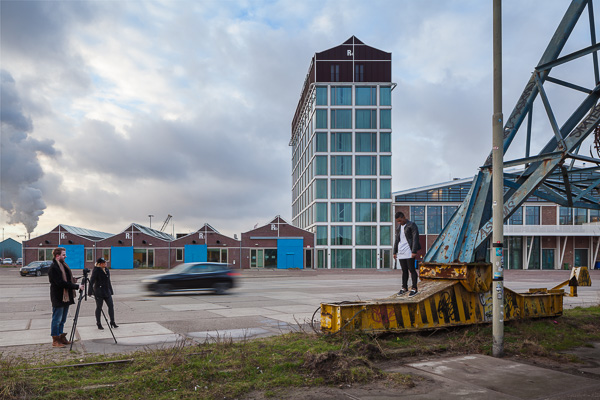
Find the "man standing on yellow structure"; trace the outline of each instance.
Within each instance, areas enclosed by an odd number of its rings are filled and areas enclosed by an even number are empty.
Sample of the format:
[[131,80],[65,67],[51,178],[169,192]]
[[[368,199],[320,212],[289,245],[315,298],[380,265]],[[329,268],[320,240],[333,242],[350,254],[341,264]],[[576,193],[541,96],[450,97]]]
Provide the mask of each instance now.
[[415,266],[415,260],[417,253],[421,248],[419,238],[419,233],[417,225],[413,222],[406,219],[405,215],[401,212],[396,212],[395,219],[397,224],[394,247],[394,259],[399,260],[402,270],[402,287],[397,295],[404,295],[408,290],[408,275],[410,270],[412,281],[412,286],[409,296],[410,298],[418,293],[417,284],[418,277]]

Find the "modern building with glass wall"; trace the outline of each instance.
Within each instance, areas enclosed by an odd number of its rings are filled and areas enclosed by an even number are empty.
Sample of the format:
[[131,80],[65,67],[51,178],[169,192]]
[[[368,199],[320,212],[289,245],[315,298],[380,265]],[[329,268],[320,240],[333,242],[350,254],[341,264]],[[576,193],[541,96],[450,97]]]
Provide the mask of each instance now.
[[312,58],[293,120],[290,144],[292,148],[292,225],[315,233],[315,267],[320,268],[390,268],[393,230],[391,183],[392,173],[391,158],[392,113],[391,94],[394,85],[391,81],[391,54],[366,45],[353,36],[341,45],[315,54]]
[[[600,210],[564,207],[531,195],[526,202],[505,222],[504,229],[505,266],[509,269],[567,269],[572,267],[585,266],[592,268],[598,267],[600,242]],[[395,211],[402,211],[417,224],[422,235],[421,243],[425,250],[431,246],[453,214],[464,200],[472,184],[473,178],[455,180],[435,185],[393,192]]]

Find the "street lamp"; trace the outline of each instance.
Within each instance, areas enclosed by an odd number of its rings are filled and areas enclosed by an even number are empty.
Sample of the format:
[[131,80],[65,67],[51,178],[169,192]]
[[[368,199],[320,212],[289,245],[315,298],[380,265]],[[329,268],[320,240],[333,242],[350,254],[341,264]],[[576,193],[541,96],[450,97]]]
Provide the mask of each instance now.
[[150,220],[150,226],[149,226],[151,229],[151,221],[153,216],[154,218],[154,215],[149,214],[148,216]]

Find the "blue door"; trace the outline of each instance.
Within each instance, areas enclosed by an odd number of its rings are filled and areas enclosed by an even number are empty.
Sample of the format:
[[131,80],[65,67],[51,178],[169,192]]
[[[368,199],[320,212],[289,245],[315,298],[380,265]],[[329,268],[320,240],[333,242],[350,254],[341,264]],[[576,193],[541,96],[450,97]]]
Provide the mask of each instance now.
[[66,254],[67,258],[65,260],[68,266],[72,269],[83,269],[85,262],[85,254],[84,245],[60,245],[66,249]]
[[197,262],[207,262],[207,245],[184,245],[184,263]]
[[113,269],[133,269],[133,247],[111,247],[111,252],[110,267]]
[[303,239],[277,239],[277,268],[287,269],[288,268],[296,268],[303,269]]

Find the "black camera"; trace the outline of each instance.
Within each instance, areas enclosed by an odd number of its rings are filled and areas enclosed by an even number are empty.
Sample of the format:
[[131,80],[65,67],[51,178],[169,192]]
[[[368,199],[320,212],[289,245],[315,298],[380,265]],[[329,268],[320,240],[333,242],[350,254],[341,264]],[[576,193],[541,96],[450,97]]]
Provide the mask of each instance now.
[[88,277],[87,276],[90,271],[91,270],[87,268],[83,268],[83,273],[84,277]]

